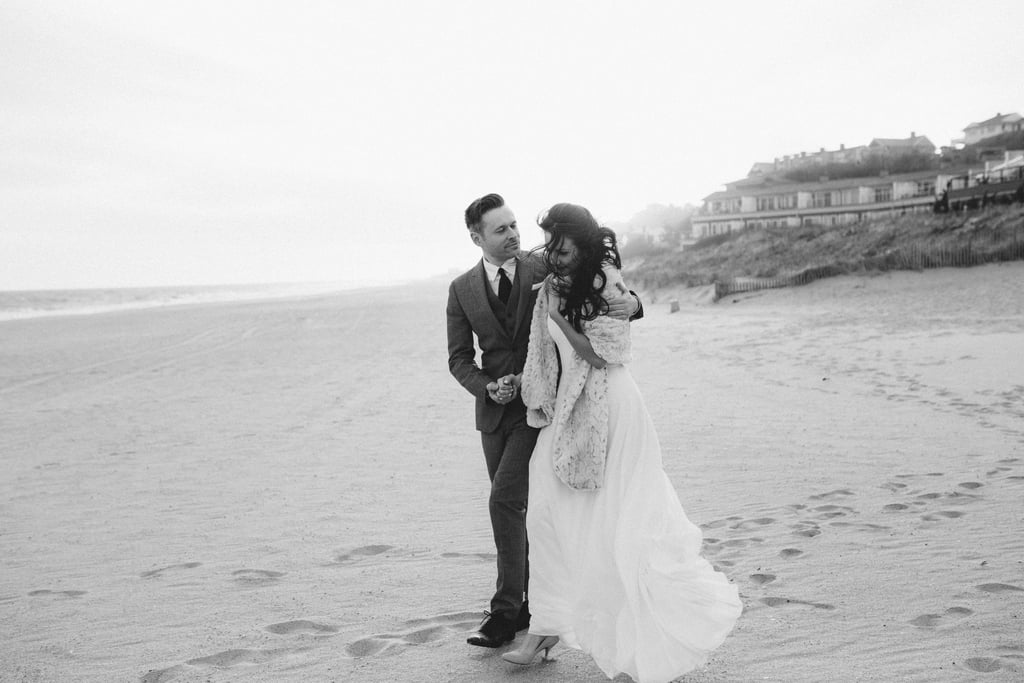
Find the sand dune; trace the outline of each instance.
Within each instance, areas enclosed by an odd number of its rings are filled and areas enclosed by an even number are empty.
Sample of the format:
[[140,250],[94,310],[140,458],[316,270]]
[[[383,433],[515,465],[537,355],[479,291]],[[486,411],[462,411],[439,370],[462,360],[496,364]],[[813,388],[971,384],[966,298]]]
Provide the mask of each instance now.
[[[603,677],[586,656],[559,648],[553,663],[513,670],[494,652],[465,645],[493,588],[494,557],[486,511],[487,483],[469,396],[447,374],[443,314],[446,284],[434,282],[412,287],[289,300],[210,305],[0,323],[0,681],[596,681]],[[732,297],[713,305],[683,296],[679,314],[658,302],[634,328],[634,371],[659,430],[667,468],[690,518],[704,527],[706,555],[739,585],[746,609],[731,638],[689,681],[1012,681],[1024,673],[1024,263],[979,268],[837,278],[798,288]]]

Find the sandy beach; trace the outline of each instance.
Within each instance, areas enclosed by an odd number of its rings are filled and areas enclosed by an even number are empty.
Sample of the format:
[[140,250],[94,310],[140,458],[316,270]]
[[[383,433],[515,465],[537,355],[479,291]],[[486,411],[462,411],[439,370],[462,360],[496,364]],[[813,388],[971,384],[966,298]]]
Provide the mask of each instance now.
[[[0,322],[0,681],[604,681],[588,656],[558,647],[553,662],[515,669],[493,651],[465,645],[493,590],[495,560],[487,513],[487,480],[469,396],[447,373],[444,320],[447,280],[413,286],[280,300],[198,305]],[[663,291],[634,328],[634,373],[659,430],[666,467],[690,518],[705,529],[705,554],[738,585],[746,609],[729,640],[684,681],[1020,681],[1024,672],[1024,262],[975,268],[835,278],[802,287],[735,296],[710,305],[697,290],[677,292],[682,310],[672,315]]]

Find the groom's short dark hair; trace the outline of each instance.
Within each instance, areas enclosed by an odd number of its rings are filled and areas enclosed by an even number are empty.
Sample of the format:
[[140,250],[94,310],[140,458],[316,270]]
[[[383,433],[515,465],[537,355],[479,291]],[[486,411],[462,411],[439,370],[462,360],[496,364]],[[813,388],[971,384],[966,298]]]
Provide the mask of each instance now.
[[482,219],[483,215],[492,209],[499,208],[505,205],[504,199],[499,195],[495,193],[491,193],[477,199],[470,204],[465,211],[465,220],[467,228],[471,231],[476,232],[480,232]]

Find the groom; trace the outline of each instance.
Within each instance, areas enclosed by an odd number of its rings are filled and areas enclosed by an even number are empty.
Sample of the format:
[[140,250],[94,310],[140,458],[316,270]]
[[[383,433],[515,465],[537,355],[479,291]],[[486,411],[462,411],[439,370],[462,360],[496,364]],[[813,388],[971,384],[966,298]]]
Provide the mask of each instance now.
[[[529,461],[539,431],[526,423],[526,409],[511,377],[521,373],[525,364],[532,313],[540,286],[548,271],[541,256],[520,251],[520,236],[515,216],[499,194],[489,194],[473,201],[465,211],[465,221],[472,242],[482,250],[482,261],[451,282],[446,312],[450,372],[464,388],[476,397],[476,427],[480,432],[490,483],[489,512],[497,555],[497,584],[490,608],[478,630],[467,639],[468,644],[496,648],[514,639],[516,632],[529,626],[530,616],[526,596],[528,578],[526,516]],[[610,301],[610,315],[634,319],[642,316],[642,308],[636,295],[625,295]],[[481,354],[479,366],[476,360],[475,334]]]

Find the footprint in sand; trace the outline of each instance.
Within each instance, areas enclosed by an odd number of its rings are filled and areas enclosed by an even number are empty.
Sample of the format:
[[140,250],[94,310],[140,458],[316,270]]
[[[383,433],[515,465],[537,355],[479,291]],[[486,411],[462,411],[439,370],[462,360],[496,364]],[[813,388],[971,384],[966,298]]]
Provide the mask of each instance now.
[[244,664],[260,664],[296,651],[291,649],[280,648],[267,650],[257,649],[234,649],[221,652],[208,656],[191,659],[185,663],[191,666],[209,666],[219,668],[228,668]]
[[811,510],[821,513],[818,517],[824,519],[828,519],[836,517],[845,516],[849,513],[855,512],[852,507],[842,506],[831,504],[816,507]]
[[[968,504],[977,501],[981,499],[980,495],[959,491],[954,491],[946,493],[931,492],[918,495],[914,504],[923,505],[930,501],[941,499],[946,499],[955,504]],[[965,486],[964,483],[959,486]]]
[[87,594],[87,591],[77,590],[54,591],[47,589],[43,589],[39,590],[34,590],[28,593],[29,596],[37,597],[38,596],[51,596],[67,598],[77,598]]
[[738,516],[731,516],[724,519],[715,520],[699,525],[704,529],[713,529],[722,527],[727,525],[731,522],[735,522],[743,519]]
[[791,532],[795,535],[808,538],[814,538],[822,533],[818,524],[813,522],[805,522],[801,521],[791,527],[795,531]]
[[753,543],[762,543],[766,539],[759,537],[751,537],[747,538],[742,538],[732,539],[720,542],[721,547],[730,548],[736,548],[745,547]]
[[820,529],[802,529],[804,530],[793,531],[794,535],[811,538],[820,535],[821,533]]
[[891,527],[870,523],[857,523],[849,522],[836,521],[828,523],[831,527],[852,527],[862,531],[875,532],[887,531],[891,529]]
[[826,500],[855,495],[854,492],[847,489],[839,489],[827,492],[810,496],[810,500]]
[[923,474],[908,474],[910,473],[894,475],[895,478],[902,479],[911,479],[916,478],[921,476],[932,477],[942,477],[946,474],[942,472],[930,472]]
[[978,482],[969,481],[971,482],[962,482],[957,486],[971,490],[977,489],[985,485]]
[[913,619],[908,623],[921,628],[939,628],[952,625],[954,623],[973,614],[973,611],[967,608],[959,607],[953,607],[948,609],[942,614],[924,614]]
[[745,520],[732,525],[728,528],[735,530],[746,530],[755,527],[763,526],[776,522],[775,518],[765,517],[760,518]]
[[381,554],[393,549],[395,546],[385,545],[367,545],[336,555],[334,559],[334,564],[342,564]]
[[900,503],[887,504],[881,509],[885,512],[896,512],[905,510],[910,509],[908,505]]
[[888,482],[884,484],[881,487],[893,492],[897,492],[903,489],[907,488],[907,485],[902,483],[896,482]]
[[270,625],[264,628],[270,632],[279,635],[285,635],[308,634],[317,635],[338,633],[338,627],[307,620],[295,620],[293,621],[283,622]]
[[466,558],[475,560],[494,561],[497,557],[496,553],[468,553],[446,552],[441,554],[441,557],[447,559],[461,559]]
[[785,559],[794,558],[804,554],[803,551],[795,548],[785,548],[779,552],[779,556]]
[[275,583],[286,573],[277,571],[254,569],[243,569],[232,572],[236,583],[249,586],[260,586]]
[[927,521],[940,521],[943,519],[955,519],[964,516],[965,513],[958,511],[939,511],[934,513],[929,513],[921,516],[921,519]]
[[438,641],[453,633],[468,631],[480,622],[480,614],[475,612],[460,612],[430,618],[411,620],[404,623],[408,630],[393,634],[379,634],[360,639],[346,646],[345,651],[351,658],[361,658],[384,654],[395,654],[411,646]]
[[980,590],[989,593],[997,594],[998,593],[1019,591],[1024,592],[1024,588],[1008,584],[1000,583],[988,583],[975,586]]
[[150,578],[158,576],[166,572],[181,570],[193,569],[201,566],[201,562],[188,562],[179,564],[171,565],[158,569],[147,571],[139,574],[140,578]]
[[172,680],[182,674],[188,671],[188,667],[179,665],[158,670],[151,670],[139,678],[141,683],[165,683]]
[[758,585],[765,585],[775,581],[777,577],[772,574],[768,574],[756,573],[749,576],[752,582]]
[[963,668],[975,673],[992,673],[998,671],[1003,668],[1002,662],[998,658],[984,657],[973,657],[963,661]]
[[238,666],[248,666],[260,664],[297,652],[308,650],[310,648],[281,648],[268,650],[252,649],[233,649],[189,660],[184,664],[158,670],[150,670],[140,678],[140,683],[164,683],[185,674],[198,675],[194,668],[205,668],[226,669]]
[[810,607],[820,609],[831,610],[836,609],[834,605],[823,603],[817,603],[781,597],[766,597],[759,600],[770,607]]

